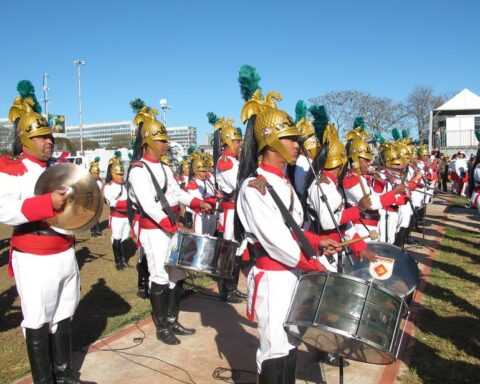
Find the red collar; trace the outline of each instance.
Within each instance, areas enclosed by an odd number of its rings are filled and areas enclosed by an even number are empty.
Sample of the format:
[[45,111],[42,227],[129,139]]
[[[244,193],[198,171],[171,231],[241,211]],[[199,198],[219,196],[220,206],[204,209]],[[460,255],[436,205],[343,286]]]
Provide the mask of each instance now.
[[285,175],[282,170],[279,169],[270,165],[266,164],[262,162],[260,165],[260,168],[267,172],[272,173],[284,179],[286,178]]
[[236,158],[236,155],[234,153],[227,150],[224,150],[223,153],[223,155],[228,156],[234,158]]
[[40,160],[29,154],[25,152],[22,152],[22,157],[27,159],[39,165],[43,168],[46,168],[47,162],[45,161]]
[[336,177],[329,171],[324,169],[322,172],[324,174],[329,178],[336,184],[334,185],[338,185],[338,182]]
[[143,155],[143,159],[144,159],[152,163],[160,163],[161,161],[155,158],[149,156],[145,154]]

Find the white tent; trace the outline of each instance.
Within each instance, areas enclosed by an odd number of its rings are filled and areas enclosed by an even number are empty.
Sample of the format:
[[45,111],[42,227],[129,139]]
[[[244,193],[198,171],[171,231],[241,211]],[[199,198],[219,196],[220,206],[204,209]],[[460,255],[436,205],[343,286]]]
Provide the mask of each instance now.
[[[433,118],[437,116],[443,116],[480,115],[480,97],[468,89],[466,88],[439,107],[430,112],[429,149],[432,150],[432,144]],[[471,135],[473,135],[472,131]]]

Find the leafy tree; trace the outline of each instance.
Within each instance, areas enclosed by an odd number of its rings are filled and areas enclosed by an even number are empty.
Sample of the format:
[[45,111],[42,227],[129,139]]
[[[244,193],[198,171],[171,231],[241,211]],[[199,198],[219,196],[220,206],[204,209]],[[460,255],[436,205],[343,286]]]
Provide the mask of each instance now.
[[79,149],[79,139],[78,141],[78,145],[72,141],[65,137],[55,137],[55,147],[57,151],[67,151],[71,153],[71,154],[75,154],[77,150],[78,147]]

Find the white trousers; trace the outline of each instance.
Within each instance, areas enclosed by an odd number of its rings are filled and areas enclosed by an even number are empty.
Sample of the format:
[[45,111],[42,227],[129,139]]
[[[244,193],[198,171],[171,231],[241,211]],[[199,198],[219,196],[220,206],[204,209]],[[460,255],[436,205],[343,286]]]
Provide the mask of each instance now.
[[185,279],[186,275],[185,271],[174,267],[166,266],[165,263],[170,255],[172,235],[166,233],[159,229],[142,229],[140,231],[140,240],[147,258],[148,269],[150,274],[149,281],[162,285],[169,284],[170,288],[175,287],[177,281]]
[[194,213],[193,216],[194,225],[193,225],[195,233],[200,234],[214,235],[216,228],[216,215],[212,214],[200,214]]
[[114,240],[119,240],[124,241],[128,239],[130,235],[131,229],[128,219],[128,218],[111,217],[110,220],[110,224],[112,233],[111,238],[112,244]]
[[286,319],[289,307],[300,272],[299,270],[285,271],[267,271],[253,267],[248,276],[248,305],[250,309],[254,299],[255,285],[255,276],[262,272],[264,274],[259,281],[256,290],[255,306],[254,310],[257,318],[260,343],[256,356],[257,370],[260,373],[263,360],[278,358],[288,355],[289,351],[299,345],[300,341],[292,337],[285,332],[283,325]]
[[389,243],[393,244],[395,240],[395,236],[398,230],[399,218],[398,212],[389,211],[381,210],[381,218],[379,222],[379,227],[380,241]]
[[21,326],[25,328],[38,329],[48,322],[51,332],[55,332],[57,323],[64,319],[72,317],[79,303],[80,291],[80,277],[73,247],[61,253],[49,255],[35,255],[14,250],[12,254],[12,264],[14,272],[17,290],[21,300],[23,319]]

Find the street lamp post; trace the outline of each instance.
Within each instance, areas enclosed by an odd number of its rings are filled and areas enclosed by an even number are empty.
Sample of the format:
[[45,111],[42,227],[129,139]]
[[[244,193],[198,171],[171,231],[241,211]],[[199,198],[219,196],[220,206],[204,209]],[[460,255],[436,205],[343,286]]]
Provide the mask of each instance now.
[[166,98],[162,98],[161,100],[160,98],[160,105],[163,112],[163,121],[166,128],[167,126],[166,114],[167,110],[174,108],[171,106],[167,105],[167,100]]
[[80,59],[74,61],[74,63],[77,67],[77,75],[78,91],[78,95],[79,117],[79,123],[80,145],[80,155],[84,155],[83,146],[83,137],[82,116],[82,104],[81,83],[81,65],[85,65],[85,61]]
[[43,80],[43,92],[44,96],[42,100],[44,103],[44,109],[46,118],[48,121],[48,105],[50,102],[50,100],[48,98],[48,90],[49,92],[48,83],[48,73],[44,73]]

